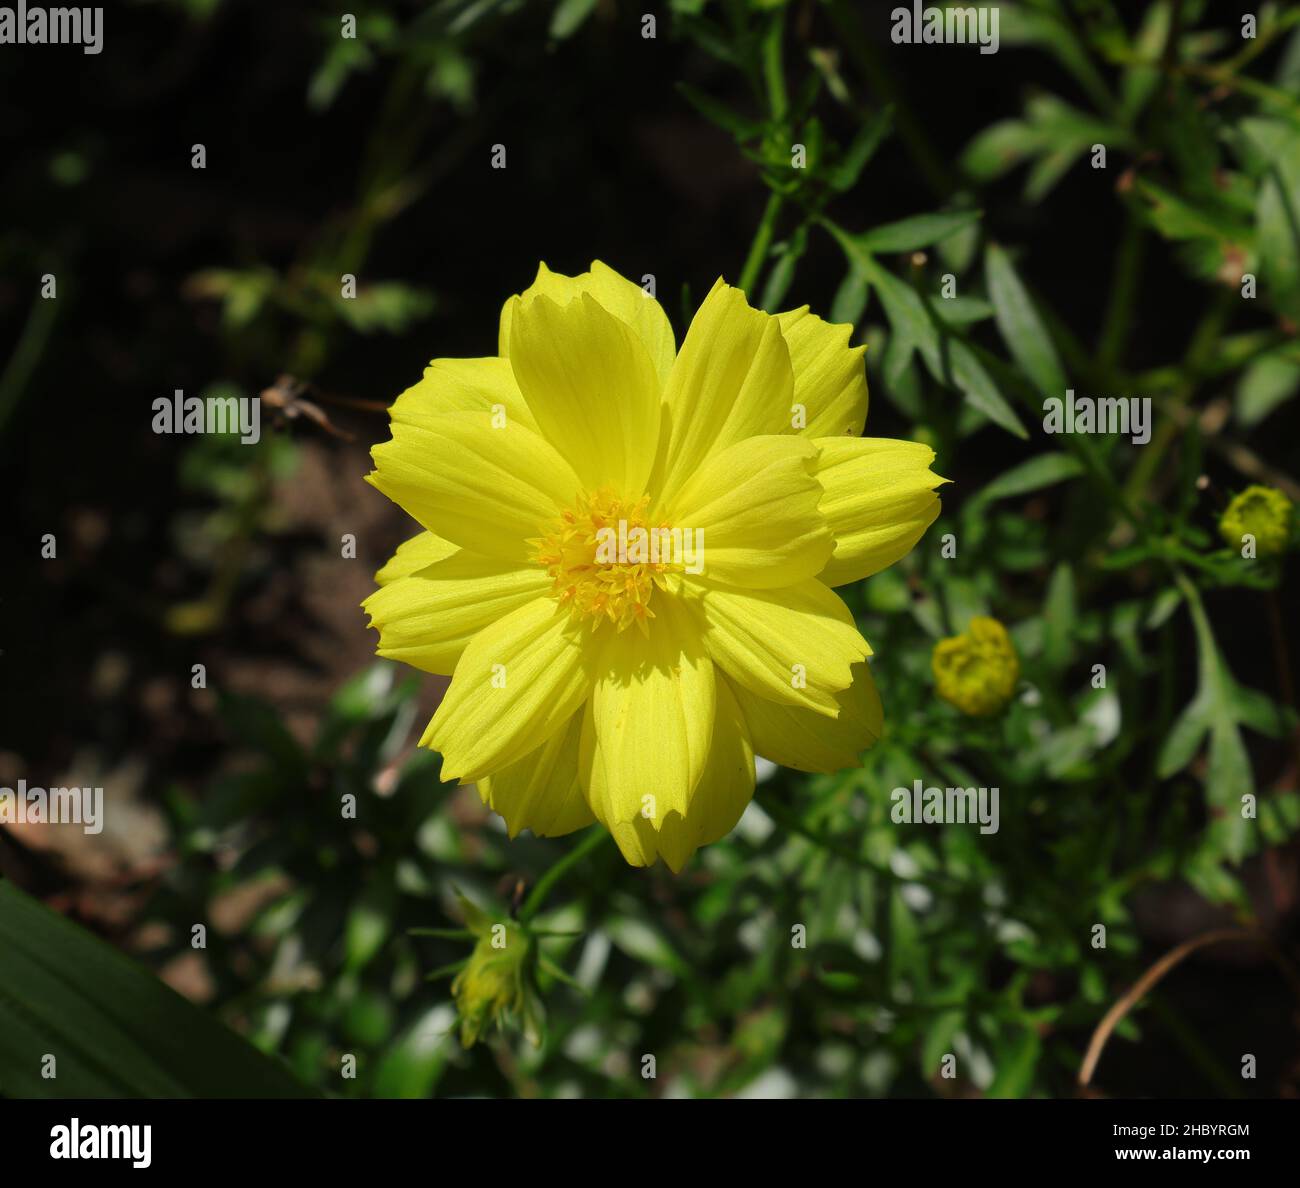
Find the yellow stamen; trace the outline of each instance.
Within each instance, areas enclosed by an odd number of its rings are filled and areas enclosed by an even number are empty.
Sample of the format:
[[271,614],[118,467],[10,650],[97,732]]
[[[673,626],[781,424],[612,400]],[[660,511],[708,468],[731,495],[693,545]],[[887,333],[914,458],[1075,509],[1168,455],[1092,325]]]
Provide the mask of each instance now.
[[554,578],[552,594],[561,605],[567,605],[577,619],[588,619],[592,628],[607,619],[621,632],[634,623],[645,633],[648,619],[656,617],[648,605],[655,586],[664,584],[664,575],[680,567],[664,556],[629,561],[626,554],[635,554],[635,548],[619,548],[636,529],[649,532],[645,519],[649,496],[627,502],[607,487],[580,496],[575,507],[564,512],[542,537],[532,542],[535,560]]

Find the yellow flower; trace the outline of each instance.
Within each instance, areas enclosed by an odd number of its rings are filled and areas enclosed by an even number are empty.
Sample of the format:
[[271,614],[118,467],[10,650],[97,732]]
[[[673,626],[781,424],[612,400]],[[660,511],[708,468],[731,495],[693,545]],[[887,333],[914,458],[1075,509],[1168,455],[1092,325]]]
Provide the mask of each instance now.
[[974,716],[988,716],[998,713],[1014,694],[1020,671],[1018,657],[1005,627],[998,621],[988,617],[973,617],[967,633],[941,640],[932,651],[932,668],[939,695],[962,712]]
[[881,732],[882,710],[865,660],[871,651],[833,587],[876,573],[909,552],[939,511],[928,446],[860,436],[868,402],[861,348],[849,348],[850,326],[831,326],[804,308],[774,316],[750,308],[742,292],[719,281],[698,310],[680,350],[658,301],[599,261],[585,274],[569,278],[540,267],[532,288],[504,303],[496,358],[436,359],[391,408],[393,439],[374,448],[371,482],[423,525],[376,576],[381,588],[365,602],[384,655],[454,679],[421,741],[442,754],[444,777],[473,783],[515,836],[523,827],[553,837],[599,820],[634,866],[663,859],[677,872],[697,848],[729,833],[753,795],[755,754],[805,771],[850,767]]
[[1234,497],[1220,519],[1219,528],[1222,537],[1230,547],[1241,549],[1245,535],[1254,536],[1257,555],[1263,557],[1281,554],[1287,547],[1291,533],[1294,508],[1289,498],[1277,489],[1261,485],[1252,485]]

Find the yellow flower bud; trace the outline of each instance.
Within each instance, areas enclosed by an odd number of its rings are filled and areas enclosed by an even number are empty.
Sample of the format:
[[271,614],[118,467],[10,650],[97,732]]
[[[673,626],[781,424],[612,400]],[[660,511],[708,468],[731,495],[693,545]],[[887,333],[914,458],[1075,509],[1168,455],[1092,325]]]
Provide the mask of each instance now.
[[1252,485],[1234,497],[1219,522],[1220,534],[1230,547],[1241,549],[1245,535],[1254,536],[1256,556],[1276,556],[1285,550],[1290,539],[1294,507],[1286,495],[1277,489],[1261,485]]
[[988,617],[973,617],[967,633],[944,639],[935,645],[932,655],[932,668],[939,696],[967,715],[989,716],[1000,712],[1015,692],[1020,670],[1017,654],[1005,628],[999,621]]

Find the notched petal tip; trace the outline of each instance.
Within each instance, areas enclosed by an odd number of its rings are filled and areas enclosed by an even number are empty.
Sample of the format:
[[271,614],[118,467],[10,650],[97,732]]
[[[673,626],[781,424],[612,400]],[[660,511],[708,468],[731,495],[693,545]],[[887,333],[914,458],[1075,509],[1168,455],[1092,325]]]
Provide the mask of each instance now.
[[705,298],[705,302],[716,293],[720,289],[727,290],[734,289],[741,294],[742,298],[745,298],[744,292],[729,284],[722,275],[719,274]]

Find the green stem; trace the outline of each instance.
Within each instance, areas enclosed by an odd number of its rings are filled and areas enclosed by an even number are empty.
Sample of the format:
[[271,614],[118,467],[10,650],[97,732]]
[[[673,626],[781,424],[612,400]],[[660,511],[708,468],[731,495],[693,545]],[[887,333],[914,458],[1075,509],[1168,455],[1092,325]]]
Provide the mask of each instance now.
[[773,192],[769,198],[753,240],[737,286],[748,296],[753,292],[758,280],[763,264],[771,245],[776,223],[784,204],[784,197],[780,194]]
[[526,923],[535,916],[542,907],[551,889],[575,866],[584,858],[602,845],[611,835],[602,827],[596,826],[588,831],[585,837],[564,856],[547,870],[536,883],[519,913],[518,917],[519,923]]
[[785,83],[783,57],[784,9],[776,11],[762,45],[763,75],[770,113],[775,123],[784,125],[788,111],[788,97]]
[[1111,293],[1098,346],[1098,363],[1104,374],[1112,373],[1119,363],[1134,322],[1133,314],[1137,298],[1141,272],[1144,226],[1135,209],[1130,206],[1127,213],[1126,224],[1117,253]]
[[17,345],[0,378],[0,430],[14,410],[43,353],[56,317],[58,302],[53,298],[46,299],[38,296],[34,302]]
[[1125,494],[1130,504],[1141,505],[1145,500],[1147,488],[1157,473],[1167,451],[1185,431],[1185,426],[1177,415],[1177,411],[1190,404],[1207,358],[1213,351],[1231,311],[1233,299],[1232,290],[1224,289],[1215,295],[1194,333],[1182,368],[1183,380],[1181,386],[1167,397],[1163,418],[1131,471],[1125,487]]

